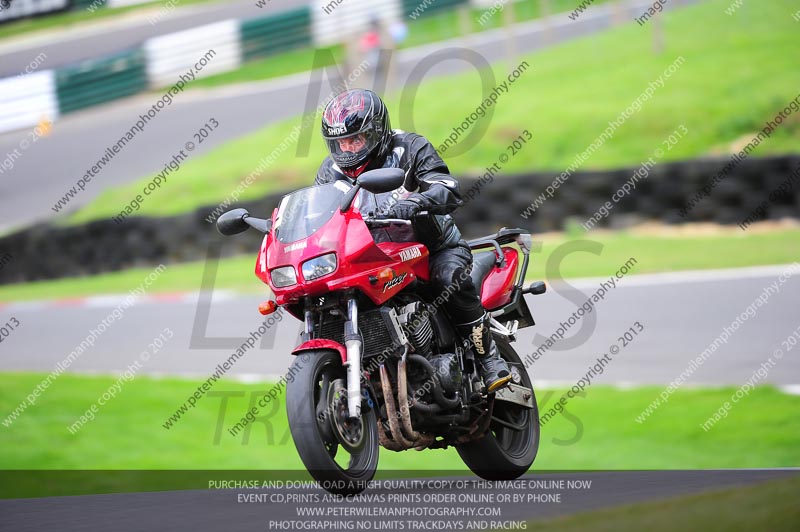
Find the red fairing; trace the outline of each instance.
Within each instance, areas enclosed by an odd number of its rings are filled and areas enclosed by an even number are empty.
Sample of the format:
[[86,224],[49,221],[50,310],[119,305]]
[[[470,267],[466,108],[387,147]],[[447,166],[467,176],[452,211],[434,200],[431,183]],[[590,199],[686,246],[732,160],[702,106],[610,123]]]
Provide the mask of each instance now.
[[[264,236],[255,266],[255,275],[264,283],[269,285],[269,279],[266,267],[266,252],[269,240],[270,240],[270,235],[269,233]],[[277,208],[274,209],[271,217],[274,224],[277,213]]]
[[346,348],[339,343],[328,339],[312,339],[301,344],[295,348],[292,352],[293,355],[298,355],[304,353],[302,352],[323,349],[332,349],[337,351],[340,355],[343,365],[347,360]]
[[[383,304],[416,279],[428,280],[428,249],[420,243],[402,242],[388,242],[376,244],[360,212],[352,207],[343,214],[337,210],[329,221],[309,237],[290,243],[280,243],[271,231],[265,237],[256,262],[255,271],[258,278],[269,285],[275,294],[276,303],[281,306],[296,302],[302,297],[322,295],[330,292],[353,288],[360,290],[377,305]],[[336,252],[337,266],[336,271],[307,282],[302,276],[302,264],[308,260],[332,252]],[[294,265],[297,277],[297,284],[282,288],[275,287],[269,274],[273,268]],[[277,209],[273,214],[273,224],[277,214]]]
[[494,310],[510,302],[516,276],[518,263],[518,252],[515,248],[504,247],[503,250],[506,261],[505,267],[501,268],[495,266],[483,281],[481,289],[481,300],[484,308],[488,310]]
[[264,283],[269,285],[269,281],[268,274],[266,268],[266,252],[269,236],[270,235],[265,235],[262,242],[255,266],[255,273],[258,278]]

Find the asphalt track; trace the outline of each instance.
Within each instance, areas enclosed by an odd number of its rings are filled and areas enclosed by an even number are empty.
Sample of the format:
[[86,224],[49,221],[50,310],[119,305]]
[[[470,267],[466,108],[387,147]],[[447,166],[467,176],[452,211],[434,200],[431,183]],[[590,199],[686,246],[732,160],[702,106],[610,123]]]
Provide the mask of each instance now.
[[[405,480],[410,489],[389,489],[390,484],[366,490],[361,500],[341,502],[310,502],[312,498],[321,501],[324,494],[320,488],[244,490],[205,490],[0,500],[0,529],[18,532],[47,530],[132,532],[137,531],[213,531],[244,532],[286,529],[275,524],[282,522],[294,523],[330,531],[357,529],[355,522],[369,522],[374,530],[378,524],[391,525],[383,530],[470,530],[470,520],[496,521],[513,525],[528,520],[536,521],[587,511],[745,486],[799,475],[795,470],[710,470],[706,471],[589,472],[547,475],[524,475],[517,484],[531,486],[530,481],[538,480],[591,481],[580,489],[552,489],[542,488],[502,489],[486,487],[475,489],[435,489],[435,484],[425,484],[431,479]],[[341,516],[345,511],[380,510],[388,508],[406,511],[432,511],[436,512],[499,509],[500,515],[492,517],[457,517],[419,516],[395,518]],[[387,503],[388,495],[400,493],[414,498],[456,496],[456,502]],[[495,503],[457,502],[457,496],[467,493],[482,495],[493,494]],[[316,507],[332,514],[325,517],[300,517],[298,509]],[[269,496],[305,495],[307,502],[269,502]],[[496,502],[499,493],[522,495],[527,502]],[[249,494],[267,495],[267,502],[240,502],[240,497]],[[528,503],[528,496],[560,494],[560,502],[532,498]],[[454,487],[458,481],[472,481],[475,477],[452,476],[447,479]],[[316,527],[324,521],[344,522],[350,525]],[[262,478],[255,471],[252,478]],[[395,521],[403,521],[403,529]]]
[[[311,79],[310,72],[289,77],[210,90],[188,90],[176,96],[172,104],[164,108],[133,141],[126,145],[59,214],[68,213],[91,201],[104,189],[121,185],[160,171],[210,117],[221,124],[190,156],[190,160],[223,143],[260,129],[279,120],[297,116],[304,112]],[[139,116],[152,107],[162,96],[162,92],[153,92],[67,115],[56,122],[51,133],[24,150],[0,181],[0,231],[56,217],[53,206],[103,155],[106,149],[135,124]],[[638,0],[626,5],[627,15],[615,12],[606,4],[591,8],[572,22],[565,13],[516,25],[511,31],[499,29],[401,51],[396,54],[390,85],[396,89],[414,86],[423,74],[427,78],[474,70],[474,65],[463,59],[466,53],[477,54],[490,63],[505,61],[509,71],[520,63],[516,53],[531,52],[558,43],[604,31],[618,21],[629,21],[652,1]],[[28,132],[18,131],[0,135],[0,161],[17,149]],[[392,121],[395,127],[414,131],[412,109],[405,109]],[[438,53],[447,53],[446,60],[434,63],[428,71],[412,76],[413,69]],[[383,90],[375,86],[371,72],[356,78],[354,85]],[[324,79],[318,100],[309,109],[314,108],[330,94],[330,83]],[[694,3],[698,0],[672,0],[665,8],[670,9]],[[644,87],[631,89],[632,100],[642,91]],[[263,156],[275,147],[263,146]],[[464,118],[453,117],[454,127]],[[473,83],[481,83],[476,72]],[[484,89],[488,93],[494,88],[491,84]],[[436,144],[445,139],[431,139]]]
[[[615,344],[620,349],[595,383],[622,385],[666,384],[676,378],[750,306],[787,268],[783,266],[724,271],[623,277],[591,313],[575,323],[558,342],[527,367],[534,381],[574,384]],[[125,370],[167,326],[175,335],[139,372],[145,375],[181,375],[206,378],[260,325],[262,318],[256,310],[261,298],[217,293],[210,305],[207,329],[199,319],[196,300],[142,302],[126,310],[68,369],[80,373],[113,373]],[[53,371],[119,303],[117,299],[93,298],[88,305],[19,303],[0,308],[0,323],[16,317],[21,325],[0,346],[0,371]],[[686,381],[696,385],[742,385],[800,325],[797,302],[800,291],[800,275],[794,275],[741,325]],[[543,343],[544,337],[552,335],[598,288],[600,280],[572,281],[578,289],[552,288],[542,296],[526,296],[538,325],[520,331],[515,348],[523,359]],[[227,375],[250,380],[277,379],[290,365],[300,323],[288,315],[267,332],[261,345],[247,352]],[[787,353],[760,383],[771,383],[796,391],[800,380],[800,359]],[[190,347],[195,320],[200,321],[195,337],[217,338],[217,348]],[[626,347],[619,338],[631,328],[638,329],[637,322],[644,328]],[[254,291],[261,291],[254,277]]]

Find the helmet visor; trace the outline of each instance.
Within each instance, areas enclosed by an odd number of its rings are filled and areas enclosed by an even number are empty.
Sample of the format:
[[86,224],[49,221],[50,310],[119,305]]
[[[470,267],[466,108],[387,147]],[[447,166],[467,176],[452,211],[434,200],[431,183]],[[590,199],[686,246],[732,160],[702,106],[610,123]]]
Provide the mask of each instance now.
[[325,140],[330,154],[335,163],[341,168],[345,169],[359,166],[365,162],[373,151],[380,143],[381,137],[372,125],[369,126],[354,134],[343,136],[331,137],[325,136]]

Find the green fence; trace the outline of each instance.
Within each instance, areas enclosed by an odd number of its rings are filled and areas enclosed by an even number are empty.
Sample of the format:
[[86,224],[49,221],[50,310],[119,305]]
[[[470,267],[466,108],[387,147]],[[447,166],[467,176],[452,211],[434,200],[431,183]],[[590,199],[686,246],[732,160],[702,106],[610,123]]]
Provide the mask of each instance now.
[[81,9],[85,9],[90,6],[94,4],[97,8],[106,7],[107,0],[72,0],[70,3],[70,9],[75,10]]
[[243,61],[248,61],[252,59],[300,47],[312,45],[310,8],[306,6],[301,8],[281,13],[277,15],[255,19],[241,21],[241,32]]
[[142,49],[136,49],[101,59],[84,61],[77,65],[58,69],[56,75],[57,96],[61,113],[67,113],[108,101],[131,95],[146,89],[148,85],[145,56]]
[[417,18],[422,18],[446,10],[454,8],[460,5],[468,4],[470,0],[428,0],[427,6],[423,0],[402,0],[403,16],[408,17],[416,11],[418,15]]

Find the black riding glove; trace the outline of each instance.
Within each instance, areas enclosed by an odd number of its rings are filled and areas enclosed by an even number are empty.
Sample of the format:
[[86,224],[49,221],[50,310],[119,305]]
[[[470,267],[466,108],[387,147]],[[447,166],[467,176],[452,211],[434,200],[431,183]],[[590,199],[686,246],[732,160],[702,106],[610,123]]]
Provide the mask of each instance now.
[[387,217],[392,218],[397,218],[411,220],[415,215],[426,207],[428,202],[419,194],[412,194],[407,198],[399,201],[391,206],[387,214]]

